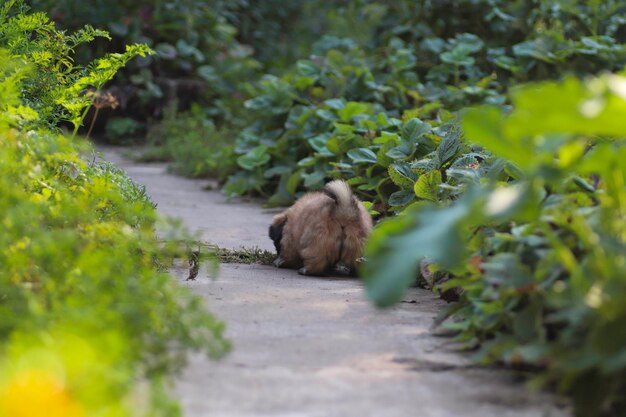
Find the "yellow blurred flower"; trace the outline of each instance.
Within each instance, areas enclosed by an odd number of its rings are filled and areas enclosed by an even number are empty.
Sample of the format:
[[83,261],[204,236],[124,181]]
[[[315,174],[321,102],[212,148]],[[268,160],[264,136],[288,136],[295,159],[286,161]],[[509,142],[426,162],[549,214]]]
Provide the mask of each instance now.
[[4,386],[0,387],[0,417],[82,417],[86,415],[82,407],[73,399],[62,381],[50,373],[42,370],[27,370],[16,374]]

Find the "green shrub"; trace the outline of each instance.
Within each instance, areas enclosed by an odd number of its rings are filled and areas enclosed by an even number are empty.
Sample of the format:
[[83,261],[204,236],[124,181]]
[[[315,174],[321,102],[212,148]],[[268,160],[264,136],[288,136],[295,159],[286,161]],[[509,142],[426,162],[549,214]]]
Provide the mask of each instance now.
[[67,121],[72,124],[76,133],[93,101],[93,97],[86,89],[100,90],[132,57],[145,56],[151,52],[147,46],[139,44],[127,46],[124,53],[111,53],[83,67],[73,63],[73,50],[81,44],[92,41],[97,37],[109,37],[106,32],[87,26],[70,35],[55,29],[54,25],[44,13],[25,13],[28,9],[22,0],[8,0],[0,9],[0,44],[12,55],[29,64],[30,76],[21,78],[20,89],[20,98],[22,103],[38,113],[40,120],[49,122],[50,126],[55,126],[61,121]]
[[[28,15],[20,2],[8,2],[0,10],[0,46],[11,50],[0,49],[0,231],[0,416],[29,415],[81,416],[86,415],[177,415],[178,407],[165,390],[170,376],[181,369],[190,350],[199,350],[217,358],[229,348],[222,336],[224,326],[206,311],[201,299],[173,280],[161,267],[181,252],[179,242],[189,239],[183,231],[173,225],[163,224],[164,243],[154,235],[158,216],[144,189],[131,181],[121,170],[92,159],[89,144],[63,136],[49,126],[64,117],[79,125],[89,105],[84,90],[101,86],[128,58],[147,49],[138,45],[124,54],[110,55],[83,69],[71,66],[71,48],[65,48],[72,35],[54,31],[42,14]],[[46,69],[64,73],[48,79],[47,92],[33,89]],[[52,43],[51,67],[42,64],[39,53],[44,41]]]
[[[461,301],[450,308],[447,314],[461,319],[447,325],[459,332],[458,339],[471,347],[481,346],[476,358],[484,362],[500,361],[511,364],[529,364],[545,370],[534,378],[535,383],[554,383],[559,389],[572,395],[578,416],[623,415],[626,406],[623,394],[626,387],[626,333],[621,330],[626,319],[626,216],[626,167],[624,163],[626,131],[621,118],[626,111],[625,76],[607,75],[583,83],[572,77],[558,83],[543,83],[516,89],[512,96],[513,111],[506,115],[497,107],[485,107],[467,111],[462,121],[468,139],[491,150],[494,160],[460,199],[441,205],[417,207],[379,225],[368,245],[364,270],[370,297],[382,306],[398,302],[407,286],[414,283],[421,259],[428,259],[430,272],[446,270],[453,278],[435,289],[442,290],[458,287],[462,290]],[[504,182],[501,173],[505,159],[518,173]]]
[[62,29],[75,30],[86,24],[107,28],[110,34],[110,41],[93,42],[90,49],[83,48],[79,52],[79,61],[87,62],[107,52],[117,52],[130,43],[140,43],[149,45],[157,53],[130,64],[128,70],[117,75],[115,83],[127,104],[124,116],[145,120],[160,116],[162,110],[174,99],[187,106],[190,97],[206,106],[217,120],[238,124],[238,104],[245,93],[245,82],[253,77],[260,65],[250,57],[252,50],[235,39],[236,30],[220,13],[221,7],[213,1],[183,0],[137,2],[125,0],[89,3],[79,0],[30,0],[30,4],[37,10],[48,12]]
[[125,143],[130,141],[139,134],[142,128],[142,125],[132,118],[124,117],[116,117],[108,120],[106,127],[106,137],[109,142],[120,143]]
[[172,160],[169,169],[178,174],[191,177],[201,177],[212,176],[221,180],[234,171],[235,167],[233,146],[230,142],[230,134],[229,130],[216,128],[212,121],[197,107],[193,108],[190,112],[182,113],[177,112],[175,107],[171,107],[166,113],[162,122],[151,127],[147,135],[148,143],[148,149],[144,151],[141,157],[144,160]]
[[[575,2],[566,7],[550,1],[535,3],[481,1],[444,2],[399,2],[386,6],[379,2],[362,1],[340,7],[328,18],[336,27],[329,33],[346,34],[346,27],[374,26],[360,33],[370,33],[370,40],[325,36],[313,45],[311,58],[299,60],[283,77],[267,76],[258,83],[256,96],[245,103],[253,121],[238,135],[236,149],[239,171],[230,177],[225,187],[226,194],[257,193],[271,197],[271,203],[286,204],[293,200],[298,190],[315,189],[330,178],[349,177],[363,198],[373,200],[381,210],[402,208],[414,198],[410,181],[399,178],[397,173],[413,181],[430,164],[438,164],[431,153],[453,128],[454,112],[473,104],[484,103],[506,105],[506,90],[520,81],[557,77],[568,72],[584,74],[606,69],[620,69],[626,62],[623,23],[619,16],[624,7],[621,2]],[[395,136],[408,123],[418,124],[427,130],[421,139],[408,141],[401,135]],[[473,166],[484,157],[479,152],[461,160]],[[456,187],[460,178],[455,178],[449,186]]]

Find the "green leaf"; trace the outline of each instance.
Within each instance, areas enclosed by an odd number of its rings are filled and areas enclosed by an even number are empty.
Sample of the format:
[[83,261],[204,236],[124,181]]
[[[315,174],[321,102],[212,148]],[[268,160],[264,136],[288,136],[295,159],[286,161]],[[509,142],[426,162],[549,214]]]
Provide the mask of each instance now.
[[312,61],[306,60],[299,60],[296,64],[299,73],[304,76],[313,78],[317,78],[320,74],[320,70]]
[[435,153],[433,153],[428,155],[428,156],[416,161],[411,164],[411,168],[419,173],[421,173],[439,169],[442,165],[439,159],[439,156]]
[[327,149],[326,144],[331,135],[330,133],[322,133],[324,134],[317,135],[307,140],[308,142],[314,150],[318,152],[322,152]]
[[340,133],[344,133],[344,134],[348,133],[352,133],[356,130],[356,126],[348,124],[340,123],[334,123],[334,126],[336,130]]
[[466,245],[463,238],[464,224],[470,220],[479,220],[473,217],[473,195],[467,194],[452,206],[445,208],[426,207],[412,210],[395,218],[386,220],[375,228],[366,248],[365,255],[368,260],[363,266],[362,270],[368,297],[381,307],[391,306],[401,300],[407,288],[415,282],[419,273],[418,263],[425,257],[445,267],[455,266],[464,258]]
[[519,140],[525,136],[543,134],[577,134],[622,136],[626,135],[626,129],[621,119],[626,112],[626,101],[624,97],[624,88],[626,77],[617,75],[606,75],[597,79],[592,83],[586,84],[572,77],[567,78],[560,83],[550,82],[533,84],[517,89],[511,94],[515,109],[506,121],[505,131],[508,137]]
[[442,179],[441,172],[437,170],[433,170],[424,174],[419,177],[415,183],[414,188],[415,194],[418,198],[434,202],[438,201],[439,184],[440,186]]
[[357,116],[362,115],[371,114],[372,108],[370,104],[366,103],[352,102],[348,102],[343,108],[339,109],[337,113],[343,122],[349,122],[353,118]]
[[346,105],[346,101],[342,98],[334,98],[336,99],[331,99],[324,101],[324,105],[325,104],[330,108],[334,110],[339,110],[343,109]]
[[297,165],[300,167],[310,167],[315,165],[318,159],[312,156],[308,156],[310,157],[306,157],[300,160]]
[[425,134],[430,132],[432,129],[430,125],[416,118],[414,118],[406,122],[402,127],[401,132],[401,136],[403,140],[411,143],[416,143],[419,138]]
[[175,59],[178,56],[176,48],[172,45],[168,43],[159,43],[155,48],[155,50],[159,57],[164,59],[171,60]]
[[449,132],[442,141],[437,149],[437,154],[439,158],[440,164],[443,165],[451,159],[455,157],[459,151],[461,146],[460,139],[460,130],[454,129]]
[[393,161],[393,159],[387,156],[386,152],[395,147],[395,142],[390,140],[384,143],[380,148],[377,153],[377,164],[383,167],[388,167]]
[[452,64],[458,66],[470,66],[474,65],[475,61],[473,57],[469,56],[470,52],[466,47],[457,46],[451,51],[445,52],[440,55],[441,60],[446,63]]
[[337,120],[337,117],[335,113],[331,111],[323,109],[318,109],[315,113],[318,117],[326,121],[328,121],[333,122]]
[[326,176],[324,172],[318,170],[311,173],[301,175],[304,179],[304,186],[309,189],[313,189],[313,190],[321,188],[323,186]]
[[414,186],[417,176],[411,169],[409,165],[405,163],[397,162],[388,167],[388,173],[390,177],[394,184],[404,189],[412,190]]
[[267,147],[264,145],[259,145],[237,159],[237,162],[239,166],[247,170],[252,170],[257,167],[265,164],[270,161],[270,156],[267,152]]
[[414,146],[410,145],[406,143],[401,144],[401,145],[394,147],[390,149],[386,152],[386,156],[394,160],[402,159],[406,159],[410,157],[415,151]]
[[550,50],[549,43],[543,38],[537,38],[537,39],[526,41],[513,46],[513,52],[516,56],[523,57],[531,57],[535,59],[549,63],[554,63],[556,59],[555,55]]
[[394,207],[402,207],[410,203],[415,200],[415,194],[410,190],[401,190],[391,194],[388,200],[389,206]]
[[462,118],[463,129],[467,138],[472,142],[481,144],[497,155],[515,162],[522,167],[527,167],[532,163],[533,157],[531,148],[522,143],[507,139],[504,130],[504,119],[501,112],[498,108],[490,106],[486,106],[479,108],[467,110]]
[[351,159],[353,163],[361,163],[376,164],[377,160],[376,154],[371,150],[367,148],[359,148],[348,151],[347,155]]

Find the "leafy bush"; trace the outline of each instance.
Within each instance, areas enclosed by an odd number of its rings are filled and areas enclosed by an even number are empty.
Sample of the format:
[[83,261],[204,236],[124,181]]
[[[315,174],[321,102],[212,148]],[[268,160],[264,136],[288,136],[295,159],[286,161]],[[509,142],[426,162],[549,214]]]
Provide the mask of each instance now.
[[46,120],[53,126],[64,120],[73,124],[75,134],[92,103],[92,95],[87,93],[86,88],[99,90],[131,59],[137,55],[146,56],[151,50],[144,45],[138,44],[125,47],[125,52],[109,54],[83,67],[74,64],[72,53],[78,45],[92,41],[97,37],[109,37],[106,32],[87,26],[70,35],[57,31],[47,16],[42,13],[27,14],[24,2],[19,0],[8,0],[0,10],[0,42],[12,56],[20,56],[30,64],[31,75],[22,80],[21,85],[20,98],[24,104],[38,113],[42,120]]
[[142,125],[132,118],[124,117],[116,117],[108,120],[106,127],[106,135],[110,140],[112,142],[120,142],[122,143],[136,136],[142,130]]
[[[231,176],[225,187],[227,194],[259,193],[271,197],[271,203],[284,204],[292,201],[298,189],[317,189],[327,179],[342,176],[350,178],[363,198],[374,200],[384,212],[388,206],[399,209],[416,197],[409,192],[419,172],[434,162],[432,152],[453,128],[454,112],[476,103],[506,104],[506,89],[520,81],[557,76],[565,72],[588,73],[608,68],[617,69],[626,64],[626,52],[613,36],[624,36],[618,12],[624,8],[621,2],[607,2],[594,6],[580,3],[561,9],[553,2],[543,2],[537,5],[507,2],[465,1],[459,6],[443,2],[397,2],[393,7],[374,2],[358,2],[372,7],[364,9],[363,18],[350,17],[351,10],[359,17],[360,10],[345,6],[333,19],[342,34],[342,22],[367,22],[372,38],[368,41],[326,36],[313,45],[311,59],[298,61],[283,77],[267,76],[259,83],[257,95],[244,104],[252,113],[252,123],[236,138],[239,172]],[[418,124],[425,132],[421,139],[392,136],[407,127],[405,123]],[[484,156],[470,152],[460,163],[473,165]],[[590,16],[594,21],[582,20],[593,28],[581,27],[579,16]],[[482,28],[478,34],[468,31]]]
[[218,130],[210,119],[203,112],[199,107],[195,106],[190,112],[180,113],[173,107],[166,111],[165,116],[162,122],[151,127],[148,133],[148,149],[143,152],[142,160],[169,160],[174,161],[169,167],[173,172],[190,177],[196,177],[211,176],[223,179],[235,170],[233,145],[229,141],[230,132],[224,129]]
[[250,58],[251,49],[237,42],[235,38],[236,31],[219,12],[221,8],[214,2],[191,0],[152,1],[139,3],[125,0],[87,4],[80,0],[30,0],[30,4],[36,9],[48,12],[58,24],[65,29],[75,30],[86,24],[109,28],[111,42],[100,42],[93,44],[91,49],[81,49],[79,56],[81,61],[86,62],[106,52],[117,52],[129,43],[143,43],[154,49],[156,54],[134,62],[124,74],[119,74],[115,80],[116,92],[125,104],[122,109],[127,117],[146,119],[160,116],[163,109],[174,100],[178,100],[181,106],[188,106],[192,100],[205,104],[214,118],[237,124],[238,97],[245,94],[244,81],[253,77],[260,64]]
[[[365,272],[370,296],[380,305],[388,305],[401,299],[404,289],[416,279],[420,259],[427,258],[431,264],[427,269],[444,268],[454,277],[437,289],[459,287],[463,290],[460,303],[453,305],[447,314],[464,319],[447,325],[460,332],[458,338],[470,347],[481,346],[477,359],[485,362],[502,361],[513,365],[523,363],[546,369],[534,379],[536,383],[552,382],[573,396],[578,416],[595,416],[602,413],[622,415],[625,408],[623,393],[626,386],[626,333],[620,330],[626,317],[625,230],[626,167],[624,163],[626,130],[620,120],[626,109],[625,76],[607,75],[583,83],[572,77],[558,83],[542,83],[517,89],[512,96],[513,110],[508,116],[496,107],[484,107],[468,111],[463,118],[464,129],[470,141],[484,145],[493,155],[480,180],[472,184],[461,198],[446,207],[429,205],[415,208],[379,225],[368,246]],[[505,159],[519,173],[503,182],[501,171]]]
[[[121,55],[110,55],[81,70],[71,65],[70,49],[64,48],[73,35],[53,31],[42,14],[26,14],[20,1],[4,4],[0,14],[0,45],[11,50],[0,49],[0,204],[0,309],[3,320],[0,324],[0,416],[27,415],[176,415],[178,408],[165,391],[169,375],[181,369],[189,350],[200,350],[217,357],[227,351],[228,343],[222,338],[223,324],[206,312],[201,299],[176,283],[161,267],[180,251],[178,243],[161,242],[155,236],[156,212],[144,189],[131,181],[123,172],[106,163],[86,162],[81,156],[93,152],[87,144],[61,135],[49,125],[66,116],[79,126],[88,104],[84,96],[85,89],[99,87],[127,58],[148,49],[138,46]],[[33,89],[44,69],[63,71],[63,78],[49,78],[48,92]],[[42,64],[39,53],[44,40],[50,44],[52,68]],[[174,239],[186,239],[182,230],[164,225]],[[134,407],[139,401],[145,406]]]

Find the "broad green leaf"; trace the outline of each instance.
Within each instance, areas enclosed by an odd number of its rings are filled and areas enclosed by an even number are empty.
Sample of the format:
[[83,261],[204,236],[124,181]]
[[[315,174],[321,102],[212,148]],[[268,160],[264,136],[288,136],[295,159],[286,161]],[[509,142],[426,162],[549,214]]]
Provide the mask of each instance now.
[[347,155],[351,159],[353,163],[365,163],[374,164],[378,161],[376,155],[371,149],[365,148],[359,148],[348,151]]
[[473,57],[469,56],[470,51],[463,47],[457,46],[452,51],[448,51],[441,54],[440,57],[443,62],[451,64],[458,66],[470,66],[474,65],[475,61]]
[[552,82],[545,82],[519,88],[511,93],[515,111],[506,119],[505,130],[507,137],[520,138],[528,135],[551,134],[577,134],[622,136],[626,135],[626,128],[621,119],[626,112],[626,77],[615,75],[606,75],[587,85],[577,79],[570,77],[558,83]]
[[317,158],[310,156],[311,157],[306,157],[298,161],[298,166],[301,167],[309,167],[315,165],[317,161]]
[[418,177],[414,185],[414,190],[415,194],[418,198],[434,202],[438,202],[439,185],[441,184],[442,180],[441,172],[437,170],[433,170],[422,175]]
[[336,99],[331,99],[324,101],[324,105],[325,104],[330,108],[334,110],[338,110],[343,109],[346,105],[346,101],[342,98],[334,98]]
[[317,78],[320,73],[320,69],[312,61],[306,60],[299,60],[296,64],[299,73],[305,76],[313,78]]
[[375,138],[373,142],[376,144],[383,144],[391,142],[395,145],[397,145],[400,143],[400,139],[398,135],[399,134],[383,131],[382,131],[379,137]]
[[406,143],[401,144],[401,145],[394,147],[390,149],[386,152],[386,156],[394,160],[402,159],[406,159],[410,157],[415,151],[414,146]]
[[415,194],[410,190],[405,189],[392,193],[389,198],[388,201],[389,206],[394,207],[401,207],[405,206],[415,200]]
[[329,132],[318,135],[317,135],[311,138],[307,139],[308,142],[314,150],[318,152],[322,152],[326,148],[326,144],[331,135]]
[[532,164],[533,158],[531,147],[519,141],[514,141],[507,138],[504,132],[504,119],[499,109],[495,107],[486,106],[472,109],[467,110],[462,118],[464,132],[469,141],[483,145],[492,152],[497,155],[515,162],[522,167],[528,167]]
[[304,179],[304,184],[306,188],[313,189],[318,189],[322,187],[324,183],[326,176],[323,171],[316,170],[313,173],[301,174]]
[[454,161],[450,166],[450,168],[457,169],[475,169],[479,167],[479,162],[474,155],[470,154],[465,154],[467,155],[463,155]]
[[437,153],[441,166],[447,162],[455,156],[456,156],[460,149],[461,144],[460,141],[460,132],[456,129],[449,131],[442,141],[437,149]]
[[441,166],[438,155],[434,153],[417,161],[416,161],[411,164],[411,169],[418,172],[418,173],[423,172],[421,173],[439,169]]
[[[160,58],[171,60],[176,58],[177,54],[176,48],[172,45],[168,43],[160,43],[155,47],[155,51]],[[199,73],[201,72],[199,67]]]
[[333,112],[328,110],[323,109],[319,109],[316,111],[316,115],[320,118],[326,121],[334,122],[338,119],[337,115]]
[[352,133],[356,130],[356,126],[348,124],[340,123],[334,123],[334,126],[337,131],[341,133]]
[[555,54],[550,50],[551,46],[546,38],[537,38],[537,39],[526,41],[513,46],[513,52],[516,56],[525,57],[530,57],[549,63],[553,63],[557,60]]
[[239,166],[247,170],[252,170],[257,167],[265,164],[270,161],[270,156],[267,152],[267,147],[264,145],[259,145],[237,159],[237,162]]
[[377,161],[378,165],[385,167],[388,167],[393,161],[393,159],[387,156],[386,152],[396,146],[394,141],[386,141],[380,148],[377,153]]
[[345,106],[337,111],[337,113],[343,122],[349,122],[353,118],[357,116],[366,114],[370,114],[372,109],[370,104],[366,103],[352,102],[348,102]]
[[464,241],[463,225],[471,219],[478,222],[479,218],[473,218],[472,197],[467,193],[464,198],[447,208],[426,207],[420,210],[415,210],[385,221],[376,227],[367,245],[365,255],[368,260],[363,266],[362,270],[368,297],[380,307],[390,306],[400,301],[408,287],[415,283],[419,273],[418,263],[426,257],[443,266],[451,267],[457,265],[464,257],[466,245]]
[[412,190],[414,186],[417,176],[411,169],[409,165],[405,163],[400,163],[396,162],[388,167],[388,174],[394,184],[404,189]]
[[424,122],[416,118],[414,118],[406,122],[402,127],[401,132],[401,136],[403,140],[410,143],[414,143],[423,135],[431,131],[431,126],[427,123]]
[[284,174],[289,173],[293,171],[293,167],[285,165],[277,165],[267,170],[263,173],[265,178],[270,178],[275,176]]

